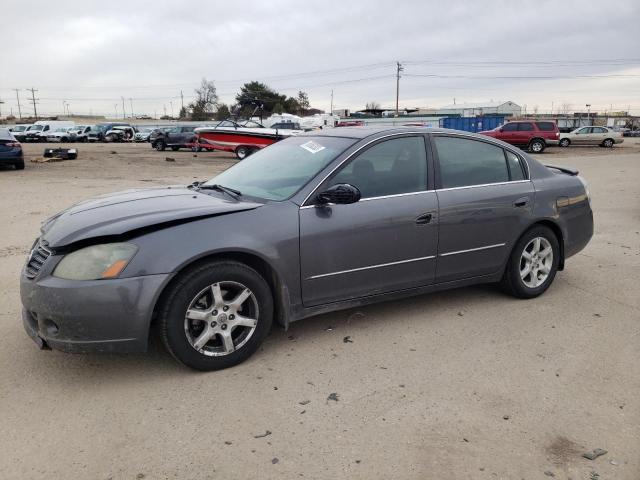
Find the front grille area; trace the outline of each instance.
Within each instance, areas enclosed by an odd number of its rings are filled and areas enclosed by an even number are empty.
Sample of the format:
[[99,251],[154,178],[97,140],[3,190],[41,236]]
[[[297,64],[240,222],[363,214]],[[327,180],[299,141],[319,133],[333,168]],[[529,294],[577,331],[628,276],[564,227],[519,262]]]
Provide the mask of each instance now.
[[26,267],[26,274],[27,278],[32,279],[36,277],[40,271],[42,267],[51,254],[52,252],[48,249],[42,245],[40,241],[38,241],[32,250],[29,257]]

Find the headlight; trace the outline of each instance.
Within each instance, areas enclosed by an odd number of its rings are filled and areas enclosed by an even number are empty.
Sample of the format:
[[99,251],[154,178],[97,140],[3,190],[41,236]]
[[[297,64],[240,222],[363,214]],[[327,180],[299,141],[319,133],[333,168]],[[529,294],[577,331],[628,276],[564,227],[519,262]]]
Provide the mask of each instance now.
[[91,280],[115,278],[121,273],[137,251],[137,247],[129,243],[111,243],[109,244],[101,244],[80,249],[65,256],[56,267],[53,273],[53,276],[66,279],[75,280]]

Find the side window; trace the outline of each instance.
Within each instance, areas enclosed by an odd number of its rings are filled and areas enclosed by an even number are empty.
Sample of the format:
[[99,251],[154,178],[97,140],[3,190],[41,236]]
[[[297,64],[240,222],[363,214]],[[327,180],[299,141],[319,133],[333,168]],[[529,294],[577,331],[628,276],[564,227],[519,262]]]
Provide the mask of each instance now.
[[512,132],[517,130],[518,126],[518,124],[514,123],[506,123],[502,128],[504,133],[505,132]]
[[423,137],[405,137],[384,141],[368,149],[351,161],[335,175],[330,184],[349,183],[360,189],[362,198],[366,198],[422,191],[427,190],[427,166],[425,146]]
[[442,188],[448,188],[504,182],[510,181],[503,149],[484,142],[461,138],[436,136],[434,139],[438,155]]
[[167,133],[171,133],[171,134],[175,133],[179,133],[180,131],[180,127],[174,127],[167,130]]
[[523,166],[519,157],[513,153],[505,150],[505,153],[512,181],[523,180],[525,179],[524,170]]
[[593,133],[606,133],[607,131],[607,130],[601,127],[593,127],[592,129]]
[[518,130],[521,131],[533,131],[534,129],[533,125],[530,123],[525,123],[519,123],[518,126]]
[[555,129],[555,124],[552,122],[537,122],[538,129],[542,131],[554,131]]
[[182,128],[182,132],[187,133],[193,132],[195,128],[196,127],[187,126],[189,127],[184,127]]

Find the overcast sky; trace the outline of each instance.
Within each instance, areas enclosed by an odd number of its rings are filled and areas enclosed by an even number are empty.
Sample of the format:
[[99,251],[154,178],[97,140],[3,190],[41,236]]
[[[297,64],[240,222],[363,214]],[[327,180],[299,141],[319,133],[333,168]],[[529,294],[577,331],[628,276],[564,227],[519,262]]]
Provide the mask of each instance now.
[[400,83],[400,107],[434,107],[452,103],[509,100],[543,112],[569,103],[572,110],[584,111],[588,102],[596,110],[631,110],[640,115],[640,0],[593,1],[376,1],[299,1],[126,1],[52,1],[4,2],[0,24],[1,62],[0,93],[2,116],[11,110],[17,115],[15,88],[19,88],[24,113],[32,113],[26,88],[37,88],[38,113],[61,113],[66,100],[72,113],[116,114],[122,115],[122,99],[127,113],[145,114],[179,113],[181,89],[187,104],[202,76],[215,81],[221,100],[231,104],[242,82],[260,80],[282,93],[294,96],[299,89],[307,91],[313,107],[329,110],[332,88],[335,108],[362,109],[366,102],[375,101],[386,107],[395,107],[395,61],[403,62],[404,70]]

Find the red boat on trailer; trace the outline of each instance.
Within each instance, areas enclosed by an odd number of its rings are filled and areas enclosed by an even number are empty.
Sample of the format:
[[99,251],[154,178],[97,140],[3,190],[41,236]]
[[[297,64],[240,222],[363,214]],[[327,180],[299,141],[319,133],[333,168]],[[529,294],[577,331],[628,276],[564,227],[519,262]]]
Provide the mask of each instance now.
[[202,127],[195,130],[197,137],[197,148],[209,150],[218,150],[234,152],[238,158],[242,160],[252,153],[287,137],[301,133],[301,131],[281,129],[282,130],[266,128],[257,122],[249,120],[239,123],[232,120],[225,120],[213,127]]

